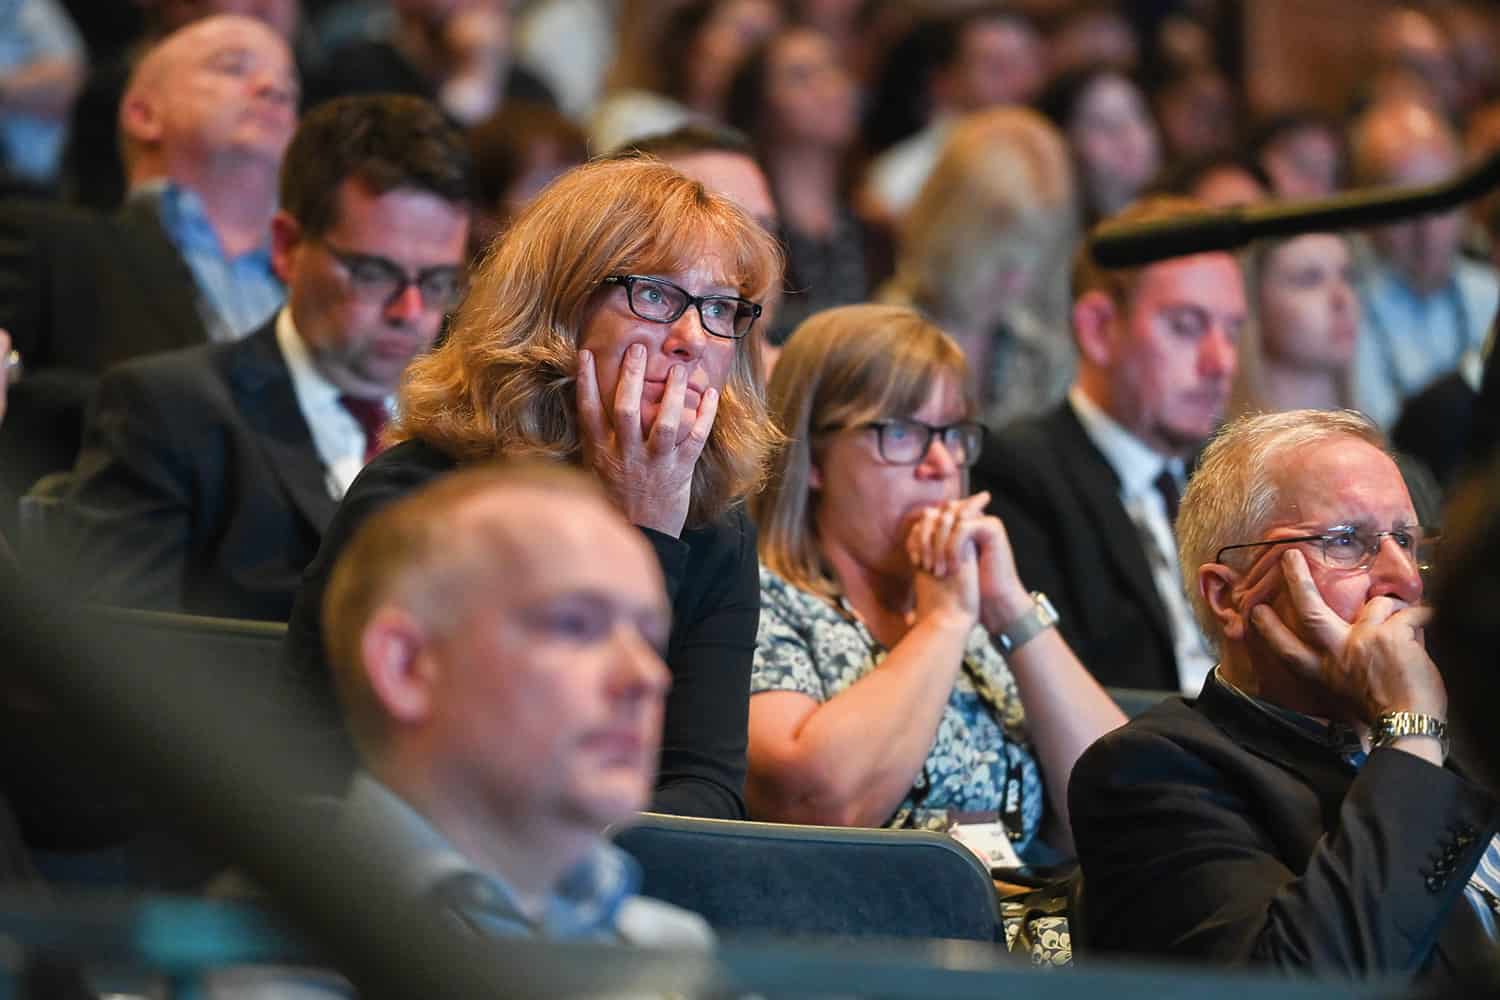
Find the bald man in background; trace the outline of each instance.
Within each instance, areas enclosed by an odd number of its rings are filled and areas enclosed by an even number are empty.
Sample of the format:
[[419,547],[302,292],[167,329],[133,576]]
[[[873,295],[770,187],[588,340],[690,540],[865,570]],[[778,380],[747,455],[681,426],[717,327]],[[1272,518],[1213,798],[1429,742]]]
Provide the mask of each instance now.
[[42,474],[71,466],[94,373],[115,362],[165,350],[237,339],[257,328],[281,306],[285,294],[271,267],[269,244],[280,162],[296,124],[298,81],[289,46],[266,22],[239,16],[216,16],[193,22],[154,45],[135,69],[118,113],[129,193],[122,212],[111,217],[50,204],[14,201],[0,204],[0,321],[26,360],[28,375],[13,391],[10,419],[0,433],[0,529],[15,516],[10,501]]
[[[1462,364],[1467,356],[1480,350],[1495,314],[1500,291],[1493,268],[1460,255],[1463,227],[1462,208],[1372,230],[1369,238],[1375,254],[1357,282],[1363,313],[1355,365],[1355,405],[1383,427],[1391,426],[1403,402]],[[1430,107],[1412,100],[1390,100],[1373,105],[1356,123],[1351,134],[1356,182],[1361,185],[1426,185],[1448,179],[1461,167],[1462,155],[1457,136],[1443,118]]]

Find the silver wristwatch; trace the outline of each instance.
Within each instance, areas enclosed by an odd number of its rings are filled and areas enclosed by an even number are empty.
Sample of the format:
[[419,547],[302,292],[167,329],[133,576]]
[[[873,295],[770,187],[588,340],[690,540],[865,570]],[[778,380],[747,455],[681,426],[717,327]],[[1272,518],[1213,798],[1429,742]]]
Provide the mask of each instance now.
[[1056,625],[1059,620],[1059,616],[1055,608],[1044,593],[1040,591],[1034,591],[1030,594],[1034,602],[1033,607],[1013,621],[1004,629],[993,634],[992,638],[1002,653],[1008,656],[1038,634]]
[[1385,746],[1404,736],[1417,735],[1434,737],[1439,740],[1442,756],[1446,758],[1449,752],[1449,740],[1446,722],[1438,717],[1410,712],[1401,711],[1385,713],[1379,716],[1371,734],[1371,748]]

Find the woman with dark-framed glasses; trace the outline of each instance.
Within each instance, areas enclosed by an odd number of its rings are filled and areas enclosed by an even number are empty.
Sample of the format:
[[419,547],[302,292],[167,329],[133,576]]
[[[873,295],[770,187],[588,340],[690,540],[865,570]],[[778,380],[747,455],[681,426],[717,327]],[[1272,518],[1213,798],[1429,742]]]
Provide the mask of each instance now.
[[[388,449],[369,464],[346,496],[299,593],[288,640],[293,669],[329,694],[318,612],[328,572],[358,523],[379,506],[456,467],[496,459],[540,459],[580,465],[592,472],[624,515],[642,530],[658,556],[673,609],[673,628],[664,655],[674,680],[666,707],[655,811],[733,819],[744,816],[746,705],[759,602],[754,530],[743,512],[743,498],[759,488],[776,434],[764,410],[758,301],[782,278],[782,260],[774,239],[736,206],[654,159],[636,158],[587,164],[559,177],[518,216],[477,267],[443,344],[407,368]],[[577,615],[542,616],[537,627],[564,630],[590,627]]]
[[983,513],[989,495],[966,496],[967,471],[983,445],[961,351],[950,337],[905,307],[862,305],[828,310],[807,320],[791,337],[768,386],[769,405],[786,437],[765,490],[750,501],[760,532],[762,607],[750,706],[748,802],[755,818],[819,824],[947,829],[956,823],[1002,832],[1025,856],[1032,854],[1048,817],[1047,842],[1067,849],[1066,784],[1074,761],[1093,740],[1125,720],[1052,626],[1057,619],[1044,595],[1028,593],[1017,573],[1002,522]]

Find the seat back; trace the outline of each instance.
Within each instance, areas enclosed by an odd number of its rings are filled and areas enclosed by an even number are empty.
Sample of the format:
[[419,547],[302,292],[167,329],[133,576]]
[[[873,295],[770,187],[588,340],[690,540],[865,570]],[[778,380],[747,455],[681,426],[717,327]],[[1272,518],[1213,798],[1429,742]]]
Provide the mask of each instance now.
[[60,471],[42,476],[17,502],[17,555],[23,567],[30,568],[56,565],[58,560],[65,560],[70,554],[62,521],[63,498],[72,484],[72,472]]
[[1134,718],[1161,701],[1174,696],[1177,692],[1172,691],[1111,687],[1105,691],[1128,718]]
[[757,932],[784,936],[941,938],[1004,941],[995,887],[985,866],[968,850],[945,835],[926,832],[824,827],[688,818],[645,813],[634,826],[615,832],[615,842],[639,861],[644,871],[642,893],[695,911],[721,932]]

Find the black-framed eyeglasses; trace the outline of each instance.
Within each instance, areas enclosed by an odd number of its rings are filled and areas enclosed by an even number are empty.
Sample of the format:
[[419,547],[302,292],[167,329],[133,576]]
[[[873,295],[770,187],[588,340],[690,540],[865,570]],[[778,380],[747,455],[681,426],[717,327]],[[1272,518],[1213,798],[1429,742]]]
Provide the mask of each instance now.
[[981,423],[965,421],[944,425],[932,425],[909,419],[882,419],[847,425],[834,424],[819,428],[819,433],[850,429],[856,430],[873,429],[877,432],[877,446],[881,458],[890,464],[913,465],[921,463],[927,454],[934,439],[940,439],[954,461],[964,467],[970,467],[977,461],[982,447],[983,429]]
[[665,324],[673,323],[691,306],[697,308],[701,324],[706,333],[725,339],[740,339],[746,336],[762,312],[762,306],[749,300],[735,296],[695,296],[674,283],[658,278],[639,275],[613,275],[603,279],[604,284],[624,286],[629,307],[635,315],[650,322]]
[[1215,561],[1223,563],[1225,553],[1235,550],[1264,546],[1298,543],[1319,542],[1322,560],[1328,566],[1339,569],[1364,570],[1372,565],[1385,538],[1392,538],[1420,572],[1428,572],[1436,562],[1441,541],[1441,533],[1421,527],[1399,528],[1386,531],[1372,531],[1357,526],[1343,525],[1318,534],[1268,540],[1225,546],[1215,555]]
[[445,312],[456,307],[462,297],[464,285],[463,270],[457,266],[441,266],[423,269],[413,275],[386,258],[343,249],[324,240],[322,245],[344,270],[356,295],[387,307],[394,303],[411,287],[417,287],[424,303],[439,305]]

